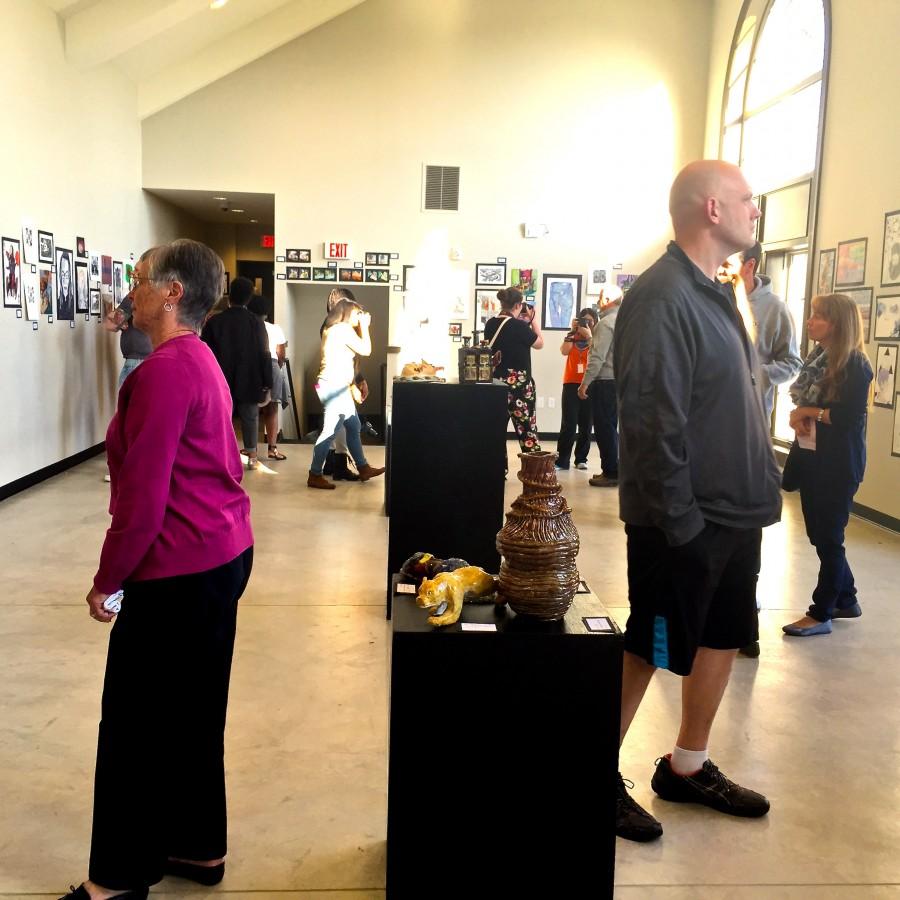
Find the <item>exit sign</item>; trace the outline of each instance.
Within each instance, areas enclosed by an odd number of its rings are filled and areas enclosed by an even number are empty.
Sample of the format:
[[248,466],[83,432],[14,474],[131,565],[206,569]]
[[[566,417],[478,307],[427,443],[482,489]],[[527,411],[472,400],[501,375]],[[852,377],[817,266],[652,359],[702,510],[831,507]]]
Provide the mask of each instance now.
[[263,248],[275,248],[275,238],[273,234],[263,234],[260,239],[260,246]]
[[323,245],[323,257],[328,260],[345,260],[350,258],[352,254],[350,242],[332,241],[326,241]]

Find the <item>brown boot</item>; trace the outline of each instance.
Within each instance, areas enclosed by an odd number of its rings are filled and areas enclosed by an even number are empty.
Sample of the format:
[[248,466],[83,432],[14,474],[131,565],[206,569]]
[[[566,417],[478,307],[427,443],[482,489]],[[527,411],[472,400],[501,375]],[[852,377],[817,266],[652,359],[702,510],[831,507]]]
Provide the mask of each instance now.
[[328,490],[334,490],[336,486],[322,475],[317,475],[310,472],[308,475],[307,487],[312,488]]
[[359,480],[363,482],[377,476],[382,475],[385,471],[385,467],[373,467],[367,464],[358,468]]

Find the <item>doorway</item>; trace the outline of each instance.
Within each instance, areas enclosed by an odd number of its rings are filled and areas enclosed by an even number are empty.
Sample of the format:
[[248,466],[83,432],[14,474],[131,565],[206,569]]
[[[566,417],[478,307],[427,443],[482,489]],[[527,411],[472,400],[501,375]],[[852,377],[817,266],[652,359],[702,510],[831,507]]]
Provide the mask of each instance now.
[[237,260],[237,276],[249,278],[255,284],[255,293],[259,293],[265,300],[267,320],[274,323],[274,261]]

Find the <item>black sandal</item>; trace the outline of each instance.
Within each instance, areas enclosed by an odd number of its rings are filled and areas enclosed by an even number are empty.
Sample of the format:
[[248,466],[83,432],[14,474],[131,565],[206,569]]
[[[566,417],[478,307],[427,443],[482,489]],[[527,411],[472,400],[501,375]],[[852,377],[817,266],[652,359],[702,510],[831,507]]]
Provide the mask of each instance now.
[[286,460],[286,455],[277,450],[277,446],[270,446],[268,449],[267,458],[275,460]]

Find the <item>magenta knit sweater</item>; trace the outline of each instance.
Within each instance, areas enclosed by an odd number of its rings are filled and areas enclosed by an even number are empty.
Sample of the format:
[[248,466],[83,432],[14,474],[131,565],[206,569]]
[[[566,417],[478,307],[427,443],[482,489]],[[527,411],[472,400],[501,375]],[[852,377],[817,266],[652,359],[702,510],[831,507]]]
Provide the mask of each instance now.
[[111,482],[111,526],[107,531],[94,584],[101,592],[114,593],[126,581],[140,581],[201,572],[215,568],[235,558],[253,543],[249,498],[241,487],[242,466],[231,422],[232,402],[227,385],[213,353],[193,334],[178,336],[160,345],[124,382],[118,396],[117,410],[107,431],[106,445]]

